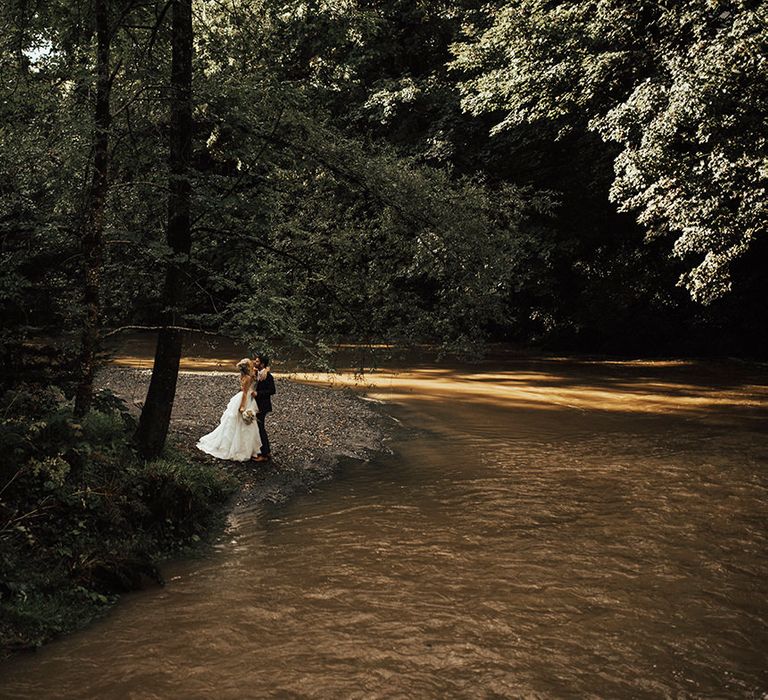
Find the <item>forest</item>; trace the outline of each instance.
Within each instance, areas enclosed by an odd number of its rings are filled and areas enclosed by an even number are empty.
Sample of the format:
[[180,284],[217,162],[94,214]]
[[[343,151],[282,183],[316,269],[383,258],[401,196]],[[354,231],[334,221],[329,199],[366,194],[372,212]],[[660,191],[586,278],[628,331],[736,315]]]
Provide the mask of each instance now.
[[[450,356],[479,357],[490,344],[604,356],[765,358],[768,339],[765,268],[768,263],[768,4],[755,0],[3,0],[0,7],[0,349],[4,417],[0,536],[6,570],[20,565],[34,541],[50,541],[57,527],[40,503],[59,503],[74,542],[85,511],[107,518],[99,528],[118,539],[129,506],[81,501],[83,479],[103,479],[131,502],[146,490],[162,501],[175,487],[211,518],[209,502],[226,500],[227,485],[209,475],[183,476],[176,456],[145,465],[163,454],[185,332],[212,333],[278,352],[296,348],[322,359],[337,342],[429,345]],[[138,423],[116,401],[93,390],[106,340],[142,327],[159,332],[154,375]],[[99,557],[73,562],[60,576],[73,582],[69,592],[102,604],[104,580],[124,569],[100,549]],[[150,534],[139,550],[151,553],[202,532],[204,525],[158,534],[151,516],[137,506]],[[18,582],[0,585],[0,602],[20,626],[47,613],[20,611]],[[35,428],[12,417],[25,411],[45,423]]]
[[[162,325],[170,312],[176,325],[288,345],[321,346],[343,338],[466,347],[494,340],[593,353],[761,355],[765,342],[766,108],[766,9],[761,2],[547,1],[495,2],[325,2],[199,1],[192,4],[190,112],[182,126],[173,117],[171,2],[6,0],[2,12],[2,355],[9,368],[27,338],[56,335],[62,355],[79,355],[86,327],[92,345],[107,328]],[[167,231],[179,205],[168,200],[175,183],[189,194],[189,228],[180,241]],[[176,167],[169,160],[172,139],[190,138]],[[172,271],[174,300],[163,285]]]

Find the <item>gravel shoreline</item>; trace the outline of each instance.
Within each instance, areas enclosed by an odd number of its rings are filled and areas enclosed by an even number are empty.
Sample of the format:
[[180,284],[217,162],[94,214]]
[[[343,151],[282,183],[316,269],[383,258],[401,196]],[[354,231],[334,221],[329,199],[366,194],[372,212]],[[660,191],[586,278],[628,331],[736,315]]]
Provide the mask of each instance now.
[[[331,478],[339,468],[341,458],[367,459],[372,453],[385,451],[390,418],[372,401],[364,399],[350,390],[332,389],[294,382],[275,374],[277,392],[273,399],[274,411],[266,418],[274,460],[266,463],[219,461],[194,448],[198,438],[215,428],[228,401],[238,390],[238,375],[234,372],[180,372],[172,416],[169,443],[196,461],[217,463],[237,476],[243,486],[236,498],[235,507],[244,508],[263,502],[282,502],[296,493],[310,490],[314,484]],[[151,374],[150,370],[106,366],[98,373],[95,383],[97,389],[108,389],[124,400],[137,416],[145,397]]]

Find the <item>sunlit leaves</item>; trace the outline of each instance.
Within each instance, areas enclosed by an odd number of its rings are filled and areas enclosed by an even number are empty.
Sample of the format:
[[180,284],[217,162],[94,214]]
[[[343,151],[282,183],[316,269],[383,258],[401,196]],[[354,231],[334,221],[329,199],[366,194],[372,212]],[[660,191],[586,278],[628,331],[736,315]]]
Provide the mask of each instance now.
[[672,253],[685,260],[690,270],[680,279],[694,298],[707,303],[730,289],[729,262],[748,252],[750,243],[766,225],[766,147],[768,11],[764,3],[726,1],[718,3],[687,2],[668,4],[647,1],[582,0],[576,3],[519,0],[500,3],[487,14],[485,25],[468,29],[467,41],[456,45],[454,68],[463,73],[463,107],[472,113],[498,113],[497,133],[525,123],[547,123],[555,135],[587,127],[622,146],[611,196],[623,209],[635,212],[650,236],[672,237]]

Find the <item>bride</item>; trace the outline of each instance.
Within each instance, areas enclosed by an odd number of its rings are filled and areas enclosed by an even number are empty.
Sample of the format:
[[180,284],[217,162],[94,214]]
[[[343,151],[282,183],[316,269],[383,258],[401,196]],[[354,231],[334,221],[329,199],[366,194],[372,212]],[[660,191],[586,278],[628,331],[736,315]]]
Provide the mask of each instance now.
[[255,368],[253,362],[246,358],[237,363],[240,374],[241,390],[230,399],[221,417],[218,427],[198,441],[197,448],[208,454],[220,459],[236,461],[246,461],[259,455],[261,444],[256,416],[258,409],[256,401],[251,395],[251,387],[255,380]]

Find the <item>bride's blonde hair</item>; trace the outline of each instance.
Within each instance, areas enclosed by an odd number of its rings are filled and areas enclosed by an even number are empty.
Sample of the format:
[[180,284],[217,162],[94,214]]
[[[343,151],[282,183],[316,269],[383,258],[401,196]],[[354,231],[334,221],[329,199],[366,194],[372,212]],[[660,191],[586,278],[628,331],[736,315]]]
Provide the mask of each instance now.
[[245,375],[253,373],[253,362],[248,358],[243,358],[238,362],[236,366],[240,371],[241,374]]

